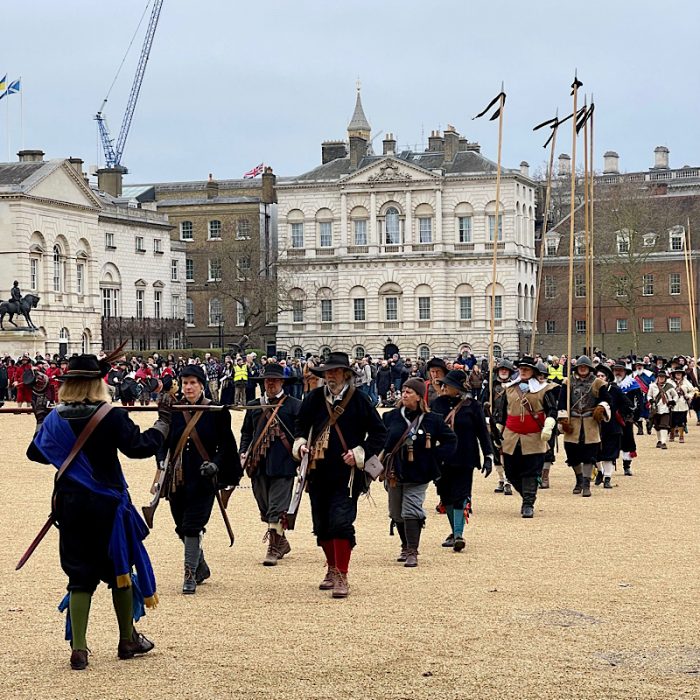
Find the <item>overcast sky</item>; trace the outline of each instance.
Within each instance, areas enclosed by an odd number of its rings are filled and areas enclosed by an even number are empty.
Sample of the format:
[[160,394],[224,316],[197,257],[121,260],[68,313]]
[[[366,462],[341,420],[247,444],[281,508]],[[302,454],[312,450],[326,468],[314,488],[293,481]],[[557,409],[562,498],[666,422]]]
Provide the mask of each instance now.
[[[123,160],[130,182],[205,179],[210,171],[218,178],[235,178],[262,161],[281,175],[299,174],[320,163],[320,141],[344,137],[354,107],[356,78],[361,78],[363,103],[374,133],[392,131],[401,145],[425,142],[431,130],[452,123],[460,133],[481,143],[484,155],[496,159],[497,131],[495,123],[470,120],[498,92],[503,79],[508,97],[505,113],[503,163],[510,168],[526,159],[535,170],[545,162],[544,132],[532,133],[532,126],[559,111],[570,113],[569,87],[576,67],[585,92],[594,92],[596,107],[596,168],[602,168],[602,153],[612,148],[620,153],[622,170],[645,169],[653,165],[653,147],[664,144],[670,149],[671,166],[700,165],[698,40],[700,5],[696,0],[588,0],[574,3],[563,0],[442,1],[422,0],[265,0],[261,2],[165,0]],[[147,0],[33,0],[3,4],[3,35],[0,74],[23,79],[24,147],[44,149],[49,157],[80,156],[88,166],[97,162],[98,142],[94,116],[108,90],[145,7]],[[115,139],[119,130],[150,11],[150,7],[105,110]],[[19,95],[0,100],[0,160],[7,159],[6,109],[9,103],[12,158],[21,145]],[[568,130],[556,152],[571,152],[571,136]],[[374,149],[381,152],[380,135]]]

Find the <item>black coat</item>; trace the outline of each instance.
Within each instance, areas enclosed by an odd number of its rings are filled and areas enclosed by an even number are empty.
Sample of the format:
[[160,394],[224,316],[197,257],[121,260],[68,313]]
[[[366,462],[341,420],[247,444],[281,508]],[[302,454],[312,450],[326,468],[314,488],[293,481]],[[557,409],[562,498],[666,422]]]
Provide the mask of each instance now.
[[[396,454],[393,462],[398,480],[404,483],[427,483],[439,477],[441,463],[451,458],[457,447],[457,435],[445,424],[443,416],[433,412],[425,414],[413,441],[413,460],[408,462],[408,451],[404,444]],[[387,429],[384,451],[388,455],[398,443],[408,426],[401,412],[400,407],[383,414],[383,422]],[[430,437],[430,448],[426,444],[428,433]],[[412,420],[409,413],[407,417]]]
[[[445,460],[445,464],[461,467],[481,468],[481,454],[489,455],[493,452],[483,410],[478,401],[468,399],[455,416],[454,428],[458,441],[457,449],[452,456]],[[435,399],[431,405],[431,410],[445,418],[460,401],[459,397],[451,397],[443,395]]]
[[377,394],[383,397],[386,395],[392,382],[391,375],[391,370],[388,365],[385,367],[380,367],[377,372],[375,382],[376,380],[376,386]]
[[[366,459],[380,452],[384,443],[386,430],[379,415],[367,395],[360,391],[356,390],[336,423],[340,429],[349,449],[359,446],[363,447]],[[342,458],[343,450],[337,431],[333,428],[330,432],[328,444],[324,458],[315,462],[315,468],[309,472],[309,483],[312,488],[330,492],[338,492],[347,491],[350,475],[350,467],[344,463]],[[295,437],[308,439],[310,430],[313,426],[312,444],[329,419],[328,414],[325,387],[320,387],[309,392],[302,402],[296,422]],[[363,480],[355,478],[356,489],[364,490]]]
[[[270,477],[293,477],[296,473],[297,464],[292,457],[291,448],[294,441],[294,431],[296,420],[302,403],[299,399],[286,395],[284,402],[276,417],[280,430],[285,436],[289,450],[281,438],[275,438],[268,448],[265,458],[258,463],[256,471],[261,472]],[[245,453],[251,448],[267,423],[274,408],[263,410],[247,410],[242,427],[240,446],[240,454]],[[249,406],[259,406],[261,399],[256,399],[248,403]]]

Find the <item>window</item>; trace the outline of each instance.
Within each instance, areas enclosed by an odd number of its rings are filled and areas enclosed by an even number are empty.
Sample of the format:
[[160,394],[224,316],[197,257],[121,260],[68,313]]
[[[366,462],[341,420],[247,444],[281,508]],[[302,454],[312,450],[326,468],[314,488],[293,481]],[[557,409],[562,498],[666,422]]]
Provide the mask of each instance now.
[[629,291],[629,278],[626,276],[619,276],[616,281],[616,297],[624,297],[628,295]]
[[158,238],[154,238],[154,253],[158,254],[163,252],[162,245],[162,240]]
[[427,244],[432,242],[432,218],[425,217],[421,217],[419,220],[419,242]]
[[547,256],[556,256],[558,251],[559,238],[554,237],[546,237],[546,245],[545,252]]
[[585,334],[586,332],[586,321],[584,320],[576,320],[575,323],[575,330],[577,334]]
[[193,300],[187,297],[186,302],[186,324],[189,326],[195,326],[194,305]]
[[221,221],[217,220],[210,220],[208,223],[208,240],[220,240],[222,236],[222,226]]
[[419,359],[426,361],[430,360],[431,355],[429,346],[425,345],[418,346],[417,354]]
[[654,295],[654,275],[650,273],[642,275],[642,294],[645,296],[650,296]]
[[179,277],[179,262],[176,258],[171,261],[171,281],[178,281]]
[[575,297],[581,298],[586,296],[586,288],[585,279],[583,274],[576,274],[574,280],[574,289]]
[[216,298],[209,299],[209,325],[218,325],[222,320],[222,305],[220,300]]
[[646,247],[653,247],[656,243],[656,238],[657,238],[655,233],[648,233],[643,235],[643,245]]
[[669,317],[668,322],[668,328],[669,332],[681,332],[681,317]]
[[670,250],[675,252],[683,250],[684,245],[685,229],[681,226],[677,226],[672,229],[669,233],[669,246]]
[[468,296],[459,296],[459,319],[462,320],[468,321],[472,320],[472,297]]
[[584,255],[586,247],[585,244],[585,237],[579,234],[575,236],[574,249],[574,253],[577,255]]
[[654,318],[642,318],[642,333],[649,333],[654,332]]
[[681,292],[681,277],[680,273],[669,273],[669,293],[672,295],[679,295]]
[[105,232],[105,245],[106,249],[116,249],[114,233],[112,232]]
[[617,246],[617,250],[618,254],[626,254],[630,252],[630,237],[628,232],[618,232],[616,238]]
[[102,313],[103,317],[108,318],[119,316],[118,303],[119,290],[114,288],[102,288]]
[[184,221],[180,223],[180,236],[181,240],[185,241],[189,241],[193,240],[193,225],[191,221]]
[[616,319],[616,333],[624,333],[628,332],[628,319]]
[[554,320],[546,320],[545,323],[545,334],[552,334],[556,333],[556,321]]
[[242,240],[250,238],[251,228],[250,222],[246,217],[237,221],[236,238]]
[[136,236],[135,239],[135,250],[140,253],[145,252],[146,249],[144,243],[144,238],[141,236]]
[[186,261],[186,282],[194,282],[194,260],[187,257]]
[[430,320],[431,316],[431,297],[418,297],[418,316],[419,320]]
[[458,243],[472,243],[472,216],[462,216],[458,218]]
[[556,295],[556,283],[554,277],[546,275],[544,278],[544,295],[546,299],[553,299]]
[[503,298],[500,294],[495,297],[494,311],[495,309],[494,318],[496,320],[502,320],[503,316]]
[[251,259],[249,255],[244,255],[238,258],[237,269],[237,276],[239,280],[249,279],[251,270]]
[[386,297],[385,301],[386,321],[398,321],[398,297]]
[[179,295],[171,295],[171,318],[179,318],[180,312],[180,299]]
[[[493,241],[494,239],[495,222],[496,218],[494,213],[493,215],[488,215],[488,221],[489,241]],[[498,241],[503,241],[503,214],[499,212],[498,237]]]
[[359,220],[354,220],[354,246],[366,246],[368,241],[367,236],[367,220],[363,219]]
[[53,292],[61,292],[63,289],[64,276],[63,271],[63,261],[60,248],[57,245],[53,247]]
[[360,360],[364,358],[366,354],[365,349],[364,347],[360,346],[356,346],[356,347],[353,354],[355,359]]
[[136,319],[144,319],[144,290],[140,289],[136,289]]
[[292,248],[296,248],[298,249],[304,247],[304,223],[292,223],[291,226],[291,242]]
[[400,244],[400,226],[399,213],[397,209],[393,207],[389,207],[386,212],[385,217],[385,245],[396,245]]
[[218,258],[208,259],[208,281],[221,281],[222,277],[221,270],[221,260]]
[[500,359],[503,357],[503,353],[502,346],[499,344],[494,344],[493,349],[493,354],[495,359]]
[[292,300],[292,321],[295,323],[302,323],[304,320],[304,309],[303,300]]
[[78,295],[80,296],[84,295],[85,266],[85,263],[79,262],[76,267],[76,290]]
[[365,298],[359,298],[357,299],[353,299],[353,307],[354,321],[366,321],[366,313]]
[[319,239],[320,247],[332,247],[332,222],[319,222]]
[[332,300],[326,299],[321,299],[321,322],[333,322]]
[[157,289],[154,293],[154,318],[159,319],[162,317],[162,292]]
[[36,258],[30,258],[30,289],[34,290],[38,290],[38,274],[39,260]]
[[303,350],[301,347],[297,346],[292,349],[292,356],[297,359],[301,359],[304,355]]
[[247,322],[247,302],[245,299],[241,301],[237,301],[236,306],[236,326],[245,326]]

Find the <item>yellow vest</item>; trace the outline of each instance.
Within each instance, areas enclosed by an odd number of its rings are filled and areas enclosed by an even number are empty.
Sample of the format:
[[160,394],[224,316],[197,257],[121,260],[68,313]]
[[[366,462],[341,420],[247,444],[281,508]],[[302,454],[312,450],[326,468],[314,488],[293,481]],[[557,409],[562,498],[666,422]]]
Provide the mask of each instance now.
[[234,382],[243,381],[247,381],[248,377],[248,373],[247,366],[244,364],[240,366],[236,365],[234,369]]
[[555,380],[563,381],[564,377],[563,370],[563,365],[560,364],[558,367],[551,366],[549,367],[548,378],[549,381],[557,381]]

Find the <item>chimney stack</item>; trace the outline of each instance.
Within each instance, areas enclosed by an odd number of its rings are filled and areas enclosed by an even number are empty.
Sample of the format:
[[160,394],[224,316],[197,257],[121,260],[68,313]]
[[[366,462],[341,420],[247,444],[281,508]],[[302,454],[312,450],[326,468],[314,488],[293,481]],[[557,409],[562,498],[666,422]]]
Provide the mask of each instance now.
[[669,169],[669,154],[670,152],[668,148],[664,146],[659,146],[654,149],[655,158],[655,162],[654,169]]
[[387,133],[385,138],[383,141],[383,155],[395,155],[396,151],[396,146],[397,142],[392,133]]
[[563,153],[559,155],[558,162],[558,176],[571,175],[571,157],[567,154]]
[[113,168],[103,168],[97,170],[98,184],[98,189],[111,195],[116,198],[122,197],[122,185],[123,177],[128,171],[124,166],[117,166]]
[[459,150],[459,143],[460,137],[454,126],[448,125],[444,132],[444,162],[452,162]]
[[459,151],[461,152],[465,152],[470,149],[469,148],[469,143],[467,138],[465,137],[460,137],[459,140]]
[[520,164],[520,172],[524,177],[528,177],[529,179],[529,163],[523,160]]
[[68,157],[68,162],[70,165],[81,178],[85,177],[83,170],[83,165],[84,161],[79,158]]
[[356,170],[359,166],[359,164],[366,154],[368,145],[368,140],[359,136],[349,136],[350,150],[350,162],[351,170]]
[[619,156],[617,152],[613,151],[608,151],[604,153],[604,163],[603,174],[619,174]]
[[442,152],[444,149],[444,140],[441,135],[439,130],[433,130],[428,140],[428,152]]
[[262,175],[262,202],[266,204],[277,203],[276,184],[276,177],[273,172],[273,170],[270,166],[266,166]]
[[219,190],[219,186],[218,182],[213,179],[212,173],[209,173],[209,177],[205,187],[206,191],[207,199],[213,199],[218,197]]
[[26,150],[22,150],[17,153],[20,162],[42,162],[45,154],[42,150],[33,150],[30,149]]
[[325,164],[334,160],[346,157],[347,155],[347,149],[346,142],[341,140],[334,140],[332,141],[326,141],[322,142],[322,164]]

